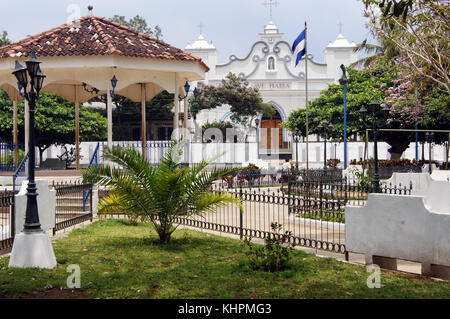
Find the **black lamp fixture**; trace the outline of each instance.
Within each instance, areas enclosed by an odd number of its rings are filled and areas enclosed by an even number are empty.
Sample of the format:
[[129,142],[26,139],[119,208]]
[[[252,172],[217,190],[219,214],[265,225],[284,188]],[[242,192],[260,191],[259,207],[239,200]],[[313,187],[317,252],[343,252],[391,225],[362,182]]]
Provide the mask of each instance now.
[[[187,80],[184,86],[184,89],[186,94],[183,97],[180,93],[178,96],[180,102],[181,101],[185,99],[187,97],[190,90],[190,85]],[[194,89],[194,93],[195,95],[195,91]],[[197,92],[198,94],[198,91]]]
[[[375,193],[380,193],[380,180],[378,158],[378,148],[377,144],[379,127],[385,124],[386,118],[389,114],[390,110],[386,105],[382,108],[383,114],[383,119],[377,119],[376,112],[380,108],[380,104],[375,98],[370,104],[372,115],[372,127],[374,139],[374,168],[373,191]],[[367,116],[368,111],[363,105],[360,110],[360,116],[365,124]]]
[[194,89],[193,93],[194,95],[194,100],[196,100],[199,94],[197,87],[195,88]]
[[115,75],[114,75],[112,79],[111,80],[111,84],[113,89],[111,90],[110,91],[110,96],[113,97],[114,95],[116,86],[118,81]]
[[28,83],[27,68],[20,64],[20,62],[16,60],[15,63],[15,69],[13,72],[13,74],[16,78],[18,82],[18,83],[22,89],[26,87]]
[[[15,76],[18,82],[18,88],[23,90],[23,97],[29,102],[29,142],[28,146],[30,151],[29,156],[28,183],[26,197],[27,195],[27,203],[24,229],[24,233],[42,232],[43,231],[40,224],[38,212],[37,197],[37,189],[35,181],[35,151],[31,151],[35,149],[35,134],[34,130],[35,126],[35,107],[46,76],[42,72],[40,68],[40,61],[38,61],[33,50],[26,62],[26,67],[20,64],[17,60],[15,64],[15,69],[12,74]],[[30,80],[28,83],[28,74],[30,76]],[[29,91],[27,89],[29,83]]]
[[99,93],[99,89],[98,89],[94,87],[92,89],[88,89],[87,87],[87,83],[83,82],[82,81],[82,85],[85,91],[89,93],[93,93],[97,94]]

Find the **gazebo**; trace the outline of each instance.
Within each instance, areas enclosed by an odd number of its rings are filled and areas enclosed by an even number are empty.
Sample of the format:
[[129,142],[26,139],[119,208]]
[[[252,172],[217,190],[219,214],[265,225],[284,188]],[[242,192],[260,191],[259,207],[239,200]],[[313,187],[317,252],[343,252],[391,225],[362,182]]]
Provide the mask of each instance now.
[[[18,145],[17,130],[17,101],[23,100],[13,73],[16,60],[24,61],[34,51],[42,63],[41,68],[46,77],[42,91],[55,93],[75,104],[75,141],[77,158],[76,165],[78,170],[80,161],[79,150],[79,105],[99,95],[107,94],[107,143],[110,148],[113,142],[112,131],[112,99],[114,94],[118,94],[137,102],[142,102],[142,144],[144,149],[146,140],[146,124],[145,103],[164,90],[174,94],[174,130],[179,138],[179,95],[184,95],[184,86],[185,82],[202,80],[209,69],[200,58],[166,43],[102,17],[94,16],[90,6],[88,15],[47,31],[24,39],[20,41],[0,48],[0,88],[6,91],[13,101],[14,109],[14,144]],[[25,145],[28,146],[27,111],[28,105],[25,99]],[[184,116],[183,128],[186,134],[188,116]],[[187,102],[185,97],[184,102],[184,114],[187,114]]]

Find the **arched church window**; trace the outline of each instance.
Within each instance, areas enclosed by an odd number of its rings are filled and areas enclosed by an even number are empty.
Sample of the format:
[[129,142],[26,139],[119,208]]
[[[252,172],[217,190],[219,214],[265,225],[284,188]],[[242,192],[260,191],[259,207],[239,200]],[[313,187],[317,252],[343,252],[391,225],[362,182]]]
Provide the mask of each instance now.
[[268,70],[275,70],[275,58],[273,57],[269,57],[268,62]]

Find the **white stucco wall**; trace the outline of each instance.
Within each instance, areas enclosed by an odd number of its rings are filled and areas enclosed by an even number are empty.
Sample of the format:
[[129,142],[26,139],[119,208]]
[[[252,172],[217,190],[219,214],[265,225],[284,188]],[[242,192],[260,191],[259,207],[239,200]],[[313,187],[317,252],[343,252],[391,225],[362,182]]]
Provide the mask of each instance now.
[[[422,196],[403,196],[379,194],[370,194],[366,206],[362,207],[353,207],[347,206],[345,210],[346,218],[346,247],[349,252],[360,253],[370,256],[378,256],[401,259],[435,265],[450,266],[450,217],[449,206],[442,212],[434,211],[434,209],[442,209],[438,205],[429,205],[425,202],[439,203],[439,199]],[[450,194],[450,182],[444,191]]]

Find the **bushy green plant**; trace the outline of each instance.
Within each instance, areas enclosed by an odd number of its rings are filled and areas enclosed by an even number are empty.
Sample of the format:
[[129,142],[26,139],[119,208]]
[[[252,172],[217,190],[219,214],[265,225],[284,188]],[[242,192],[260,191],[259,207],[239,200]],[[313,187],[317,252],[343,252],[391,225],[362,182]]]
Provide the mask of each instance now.
[[361,189],[362,190],[366,192],[369,192],[372,186],[373,176],[373,171],[371,170],[360,170],[356,168],[350,168],[350,172],[356,177],[356,181]]
[[289,239],[293,232],[287,231],[281,234],[282,225],[275,222],[271,224],[272,233],[265,239],[265,246],[257,246],[252,243],[252,238],[244,237],[244,243],[250,250],[246,253],[250,258],[250,262],[253,269],[274,272],[280,271],[286,268],[291,257],[291,253],[295,246],[295,243],[291,243]]
[[139,151],[132,148],[120,148],[106,149],[103,156],[107,160],[123,168],[119,169],[108,166],[93,166],[88,169],[84,176],[85,181],[96,182],[103,186],[111,187],[110,194],[99,203],[99,213],[107,214],[122,211],[135,220],[150,221],[158,234],[161,244],[168,244],[173,233],[177,228],[176,219],[188,217],[195,215],[202,216],[209,212],[215,212],[216,208],[231,203],[242,206],[241,199],[231,193],[211,191],[211,186],[215,181],[233,173],[236,169],[229,168],[219,169],[215,168],[210,171],[206,171],[206,167],[218,157],[186,167],[181,165],[183,149],[185,142],[180,141],[173,144],[157,167],[152,167],[149,159],[143,156]]

